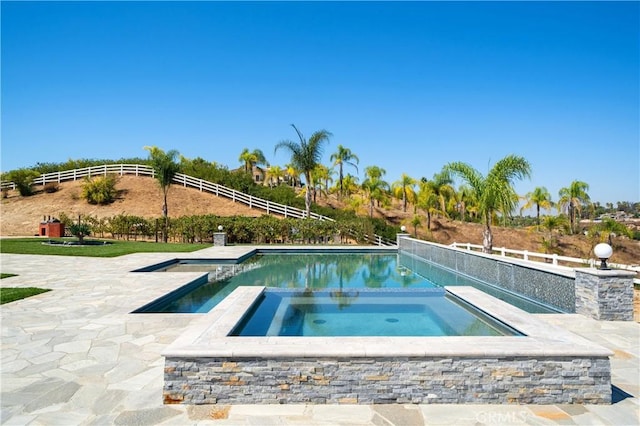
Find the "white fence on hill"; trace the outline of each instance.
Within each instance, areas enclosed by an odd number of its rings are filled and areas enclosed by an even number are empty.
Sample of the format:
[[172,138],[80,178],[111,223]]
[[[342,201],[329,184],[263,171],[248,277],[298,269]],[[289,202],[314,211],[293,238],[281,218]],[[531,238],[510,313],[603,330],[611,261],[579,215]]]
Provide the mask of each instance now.
[[[179,173],[173,178],[173,183],[196,189],[246,205],[251,208],[264,210],[268,214],[280,215],[286,218],[307,218],[306,211],[293,207],[258,198],[230,188],[204,180]],[[110,174],[144,176],[155,177],[155,173],[152,167],[144,165],[132,164],[111,164],[43,174],[33,181],[34,185],[45,185],[51,182],[58,182],[73,181],[87,177],[102,176]],[[377,235],[365,236],[368,242],[377,245],[395,245],[395,241],[389,240]],[[309,217],[319,220],[334,221],[334,219],[312,212]],[[0,184],[2,189],[15,189],[15,183],[4,181]]]
[[[499,248],[493,247],[493,254],[498,254],[504,257],[508,255],[525,260],[534,261],[550,262],[554,265],[558,265],[558,262],[574,263],[583,267],[587,266],[592,267],[597,267],[600,260],[592,259],[585,259],[562,256],[555,254],[549,254],[517,250],[504,248]],[[454,242],[449,246],[456,248],[465,249],[471,251],[482,251],[484,246],[467,243],[460,243]],[[608,263],[612,268],[629,270],[636,272],[640,272],[640,266],[636,265],[629,265]]]

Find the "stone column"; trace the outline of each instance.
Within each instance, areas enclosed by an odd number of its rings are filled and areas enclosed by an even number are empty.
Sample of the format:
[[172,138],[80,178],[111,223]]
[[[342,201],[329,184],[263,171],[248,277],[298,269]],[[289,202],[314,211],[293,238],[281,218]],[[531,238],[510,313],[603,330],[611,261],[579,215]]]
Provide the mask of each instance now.
[[224,232],[217,232],[213,234],[213,245],[216,246],[226,246],[227,240],[227,234]]
[[633,321],[633,280],[635,273],[630,271],[616,270],[603,270],[590,268],[575,269],[575,295],[576,313],[584,315],[599,320],[622,321]]

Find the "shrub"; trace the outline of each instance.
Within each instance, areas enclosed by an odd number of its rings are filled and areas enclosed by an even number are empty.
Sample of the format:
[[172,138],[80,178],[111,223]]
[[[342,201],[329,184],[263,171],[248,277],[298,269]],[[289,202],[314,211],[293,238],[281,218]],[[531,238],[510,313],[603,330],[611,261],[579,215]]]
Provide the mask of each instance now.
[[112,175],[108,175],[91,179],[88,177],[85,178],[82,190],[82,197],[86,199],[91,204],[108,204],[114,201],[117,195],[117,191],[115,187],[117,182],[116,176]]
[[45,183],[44,190],[47,193],[54,193],[58,191],[59,189],[59,185],[55,182],[50,182],[46,184]]
[[22,168],[22,169],[13,170],[7,174],[7,179],[13,181],[21,196],[31,196],[34,192],[32,186],[34,179],[41,175],[34,170]]

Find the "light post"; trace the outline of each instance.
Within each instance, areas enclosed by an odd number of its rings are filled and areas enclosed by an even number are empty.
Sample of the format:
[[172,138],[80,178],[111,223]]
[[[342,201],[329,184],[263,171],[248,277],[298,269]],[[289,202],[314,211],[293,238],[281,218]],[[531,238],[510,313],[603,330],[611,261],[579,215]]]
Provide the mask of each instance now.
[[606,261],[610,258],[613,252],[612,248],[609,244],[603,243],[598,243],[594,248],[594,255],[602,261],[598,269],[603,270],[610,270],[611,268],[607,265]]

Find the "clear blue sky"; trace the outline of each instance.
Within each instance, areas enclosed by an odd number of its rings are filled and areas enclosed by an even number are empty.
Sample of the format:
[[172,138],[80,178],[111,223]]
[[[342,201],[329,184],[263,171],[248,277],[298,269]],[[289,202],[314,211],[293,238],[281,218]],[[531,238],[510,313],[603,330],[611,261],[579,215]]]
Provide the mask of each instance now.
[[236,169],[242,148],[262,149],[271,164],[282,165],[290,161],[284,150],[274,156],[274,145],[284,139],[296,139],[291,122],[307,136],[322,128],[334,133],[325,150],[325,164],[340,143],[360,157],[360,178],[366,166],[377,165],[386,169],[389,183],[398,179],[403,172],[415,178],[430,177],[450,161],[464,161],[485,173],[489,166],[510,153],[526,157],[533,165],[532,179],[516,184],[521,195],[538,186],[546,186],[556,201],[558,189],[577,179],[589,183],[591,199],[602,202],[640,201],[640,93],[639,84],[640,4],[636,2],[531,2],[298,3],[142,2],[2,2],[2,124],[1,169],[5,171],[42,162],[62,162],[68,159],[146,157],[145,144],[176,150],[188,158],[201,157]]

